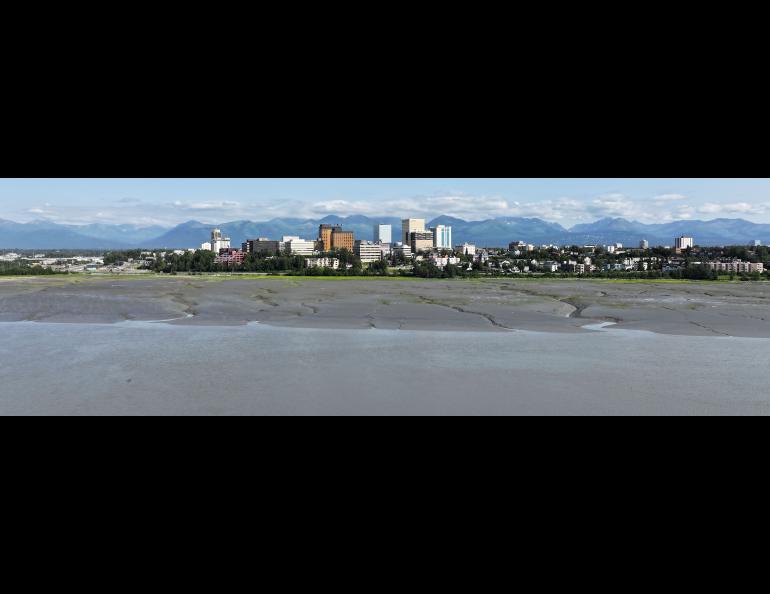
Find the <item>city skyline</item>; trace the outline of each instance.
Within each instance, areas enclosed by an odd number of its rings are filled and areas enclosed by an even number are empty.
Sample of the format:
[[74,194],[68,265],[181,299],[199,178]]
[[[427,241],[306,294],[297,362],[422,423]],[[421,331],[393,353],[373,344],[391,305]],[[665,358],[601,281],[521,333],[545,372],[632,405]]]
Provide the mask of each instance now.
[[21,223],[42,220],[63,224],[85,225],[97,223],[171,227],[190,220],[213,224],[238,220],[265,221],[285,217],[315,219],[330,215],[347,216],[432,218],[443,214],[470,221],[507,217],[531,217],[559,223],[566,227],[611,216],[650,224],[681,220],[710,220],[718,218],[742,218],[757,223],[770,223],[770,179],[762,179],[588,178],[565,179],[478,179],[456,178],[309,179],[301,178],[271,179],[46,179],[0,179],[0,218]]

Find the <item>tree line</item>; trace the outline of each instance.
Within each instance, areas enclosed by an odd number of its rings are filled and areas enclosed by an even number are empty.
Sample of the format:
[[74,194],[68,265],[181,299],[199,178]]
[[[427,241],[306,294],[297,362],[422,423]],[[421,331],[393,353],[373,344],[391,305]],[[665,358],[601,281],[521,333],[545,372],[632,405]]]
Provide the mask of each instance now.
[[65,272],[55,271],[47,267],[35,266],[31,266],[24,264],[0,262],[0,276],[30,276],[45,275],[68,274]]

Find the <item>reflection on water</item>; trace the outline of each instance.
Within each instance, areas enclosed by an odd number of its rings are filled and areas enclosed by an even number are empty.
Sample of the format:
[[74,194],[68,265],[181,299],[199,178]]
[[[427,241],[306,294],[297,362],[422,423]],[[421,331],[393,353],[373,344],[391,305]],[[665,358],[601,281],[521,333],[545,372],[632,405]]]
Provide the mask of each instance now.
[[766,354],[770,339],[674,336],[614,329],[606,324],[589,325],[594,332],[575,334],[550,334],[522,331],[494,333],[279,328],[260,324],[230,327],[183,326],[145,322],[128,322],[112,325],[13,323],[0,326],[0,414],[767,414],[770,410],[770,394],[760,373],[762,353]]

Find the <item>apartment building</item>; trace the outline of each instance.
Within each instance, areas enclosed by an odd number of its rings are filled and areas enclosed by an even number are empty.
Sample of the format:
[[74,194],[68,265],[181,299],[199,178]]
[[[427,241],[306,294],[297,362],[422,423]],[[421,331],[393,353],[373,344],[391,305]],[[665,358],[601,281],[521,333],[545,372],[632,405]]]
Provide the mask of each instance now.
[[328,268],[336,270],[339,269],[340,261],[336,258],[308,258],[305,262],[306,268]]
[[704,265],[712,271],[731,273],[764,273],[764,263],[756,263],[744,262],[740,260],[734,260],[736,261],[724,262],[708,262]]
[[691,237],[682,236],[675,239],[675,249],[677,253],[678,253],[687,249],[694,247],[694,239]]

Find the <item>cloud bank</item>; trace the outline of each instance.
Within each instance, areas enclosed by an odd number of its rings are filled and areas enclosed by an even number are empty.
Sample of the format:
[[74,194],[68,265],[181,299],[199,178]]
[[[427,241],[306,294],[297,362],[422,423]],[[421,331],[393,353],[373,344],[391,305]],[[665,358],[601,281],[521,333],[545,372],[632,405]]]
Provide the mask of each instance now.
[[202,201],[189,201],[181,197],[170,202],[154,203],[134,197],[128,197],[101,205],[98,210],[74,206],[64,206],[47,203],[33,205],[11,214],[13,219],[23,222],[42,219],[65,224],[85,224],[96,223],[170,227],[191,219],[213,224],[236,220],[264,221],[280,217],[303,218],[317,218],[329,215],[353,215],[430,218],[439,215],[447,215],[468,220],[480,220],[498,217],[522,217],[539,218],[568,226],[605,217],[620,217],[647,223],[700,218],[762,217],[770,214],[770,202],[755,203],[726,201],[699,203],[685,195],[672,193],[634,199],[620,192],[587,198],[563,197],[541,200],[513,199],[497,195],[472,195],[459,192],[442,192],[436,194],[399,197],[383,200],[359,200],[343,198],[321,201],[284,200],[251,202],[230,200],[225,197]]

